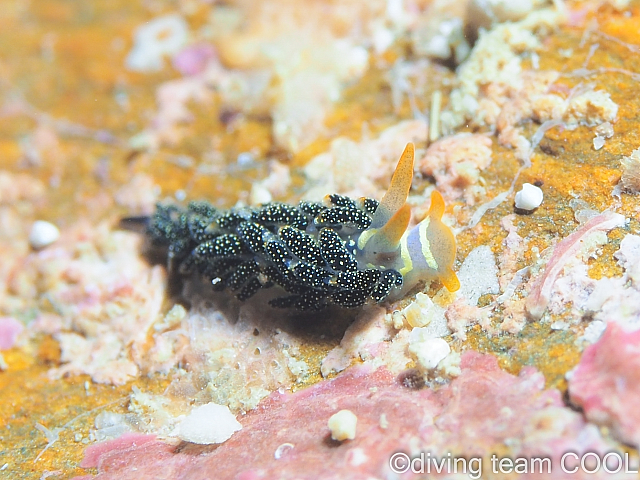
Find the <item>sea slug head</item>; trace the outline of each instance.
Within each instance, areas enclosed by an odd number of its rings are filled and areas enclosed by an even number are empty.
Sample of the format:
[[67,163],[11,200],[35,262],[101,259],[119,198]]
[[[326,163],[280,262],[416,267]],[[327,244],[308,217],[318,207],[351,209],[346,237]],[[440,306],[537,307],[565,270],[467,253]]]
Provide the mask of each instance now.
[[427,217],[404,236],[401,245],[401,255],[404,263],[399,270],[403,275],[408,286],[415,285],[422,281],[440,280],[449,291],[454,292],[459,289],[460,283],[452,267],[455,260],[456,252],[455,236],[450,228],[441,221],[445,208],[444,200],[439,192],[433,191],[431,198],[431,205]]
[[410,208],[406,202],[413,177],[414,145],[409,142],[404,151],[394,173],[389,187],[373,216],[371,226],[360,235],[357,242],[357,259],[362,266],[373,265],[398,270],[404,277],[402,292],[406,292],[421,282],[428,283],[433,280],[439,279],[449,291],[457,291],[460,285],[458,279],[452,268],[456,251],[454,234],[449,227],[441,221],[445,209],[444,200],[439,192],[434,191],[431,198],[431,205],[427,217],[412,229],[407,231],[411,216]]

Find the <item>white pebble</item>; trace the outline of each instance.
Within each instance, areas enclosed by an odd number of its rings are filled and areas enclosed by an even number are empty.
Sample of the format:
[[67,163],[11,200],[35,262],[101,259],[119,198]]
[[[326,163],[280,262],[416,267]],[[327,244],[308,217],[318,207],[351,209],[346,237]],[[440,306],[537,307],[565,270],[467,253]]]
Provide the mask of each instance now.
[[243,152],[238,155],[237,160],[237,164],[242,167],[249,167],[255,164],[255,159],[252,153],[248,152]]
[[222,443],[231,437],[235,432],[240,430],[242,426],[236,419],[227,406],[219,405],[214,403],[210,403],[194,408],[180,423],[177,427],[177,436],[181,439],[188,442],[199,444],[217,444]]
[[533,210],[538,207],[539,207],[543,199],[543,191],[538,187],[528,183],[524,183],[521,191],[517,192],[515,198],[515,204],[516,208],[524,210]]
[[41,249],[53,243],[59,239],[60,235],[59,229],[51,223],[46,221],[38,220],[33,223],[29,236],[29,242],[33,249]]
[[595,150],[599,150],[604,146],[605,142],[605,138],[601,136],[597,135],[593,140],[593,145]]
[[342,441],[347,439],[351,440],[355,438],[356,434],[357,416],[349,410],[344,409],[329,417],[328,426],[331,432],[331,435],[334,440]]
[[421,371],[427,371],[436,368],[440,361],[444,359],[451,351],[447,342],[441,338],[429,338],[427,329],[419,328],[414,328],[411,333],[409,340],[409,345],[408,350],[414,356]]

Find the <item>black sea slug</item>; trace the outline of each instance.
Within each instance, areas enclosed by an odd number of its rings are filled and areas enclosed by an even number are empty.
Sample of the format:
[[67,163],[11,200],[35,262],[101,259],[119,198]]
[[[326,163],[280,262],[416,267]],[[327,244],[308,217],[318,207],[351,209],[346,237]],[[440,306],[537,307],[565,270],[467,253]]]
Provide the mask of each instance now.
[[452,268],[455,255],[455,238],[450,228],[440,221],[445,210],[443,198],[436,190],[432,193],[430,210],[426,218],[408,231],[411,213],[406,202],[413,177],[414,145],[408,143],[393,175],[390,186],[380,202],[369,198],[353,199],[335,194],[327,196],[323,203],[303,201],[296,206],[278,203],[220,211],[206,202],[191,202],[186,209],[171,205],[158,205],[155,213],[149,220],[147,233],[153,246],[167,248],[169,273],[189,274],[197,271],[217,290],[230,289],[239,300],[246,300],[261,289],[278,287],[285,291],[268,302],[274,307],[319,310],[331,304],[347,307],[356,307],[399,297],[418,284],[438,279],[451,291],[459,289],[459,282]]

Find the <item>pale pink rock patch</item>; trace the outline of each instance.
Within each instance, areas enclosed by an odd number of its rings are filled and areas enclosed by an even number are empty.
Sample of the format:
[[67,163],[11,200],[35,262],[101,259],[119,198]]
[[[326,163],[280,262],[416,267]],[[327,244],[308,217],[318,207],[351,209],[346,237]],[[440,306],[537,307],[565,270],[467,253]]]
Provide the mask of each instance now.
[[637,406],[640,395],[640,331],[628,332],[614,322],[609,322],[605,332],[598,342],[586,348],[580,362],[573,372],[569,384],[570,400],[583,408],[587,419],[601,425],[609,426],[620,440],[636,446],[640,445],[640,411]]
[[[553,459],[553,474],[544,478],[567,478],[559,467],[559,456],[567,451],[604,453],[610,449],[595,426],[586,423],[580,414],[564,406],[558,390],[544,389],[544,377],[529,366],[516,376],[501,370],[495,357],[467,351],[462,356],[460,377],[436,390],[405,388],[395,375],[384,368],[373,370],[366,365],[349,368],[337,377],[292,394],[275,392],[259,404],[257,408],[238,418],[243,428],[218,447],[183,444],[177,447],[166,445],[151,436],[126,436],[106,444],[89,447],[83,467],[97,467],[99,480],[136,478],[140,480],[158,478],[158,471],[166,478],[195,480],[216,479],[256,479],[395,478],[389,468],[389,457],[399,451],[413,455],[421,451],[430,451],[433,455],[482,456],[488,465],[488,456],[497,450],[510,457],[544,455]],[[354,439],[341,443],[332,440],[327,423],[330,417],[345,408],[357,416],[357,434]],[[587,478],[576,474],[573,478]]]

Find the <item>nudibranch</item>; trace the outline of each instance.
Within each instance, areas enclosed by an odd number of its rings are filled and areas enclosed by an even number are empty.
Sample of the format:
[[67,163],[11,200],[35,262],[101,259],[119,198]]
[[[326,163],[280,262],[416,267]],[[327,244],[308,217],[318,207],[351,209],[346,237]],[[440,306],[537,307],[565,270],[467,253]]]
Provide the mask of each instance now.
[[352,199],[338,194],[328,195],[322,203],[302,201],[296,206],[279,203],[271,203],[256,207],[241,207],[222,212],[206,202],[191,202],[186,209],[173,205],[159,205],[148,223],[148,235],[153,245],[167,248],[169,273],[190,274],[196,272],[205,277],[216,290],[230,289],[239,300],[246,300],[262,289],[279,286],[287,295],[273,297],[269,302],[273,307],[319,310],[331,304],[352,307],[398,298],[419,284],[439,280],[450,292],[459,289],[459,281],[452,267],[455,257],[455,240],[452,230],[441,221],[445,206],[442,196],[435,190],[431,196],[431,205],[426,218],[408,231],[411,215],[407,200],[413,177],[414,147],[410,142],[404,150],[387,191],[380,202],[369,198]]

